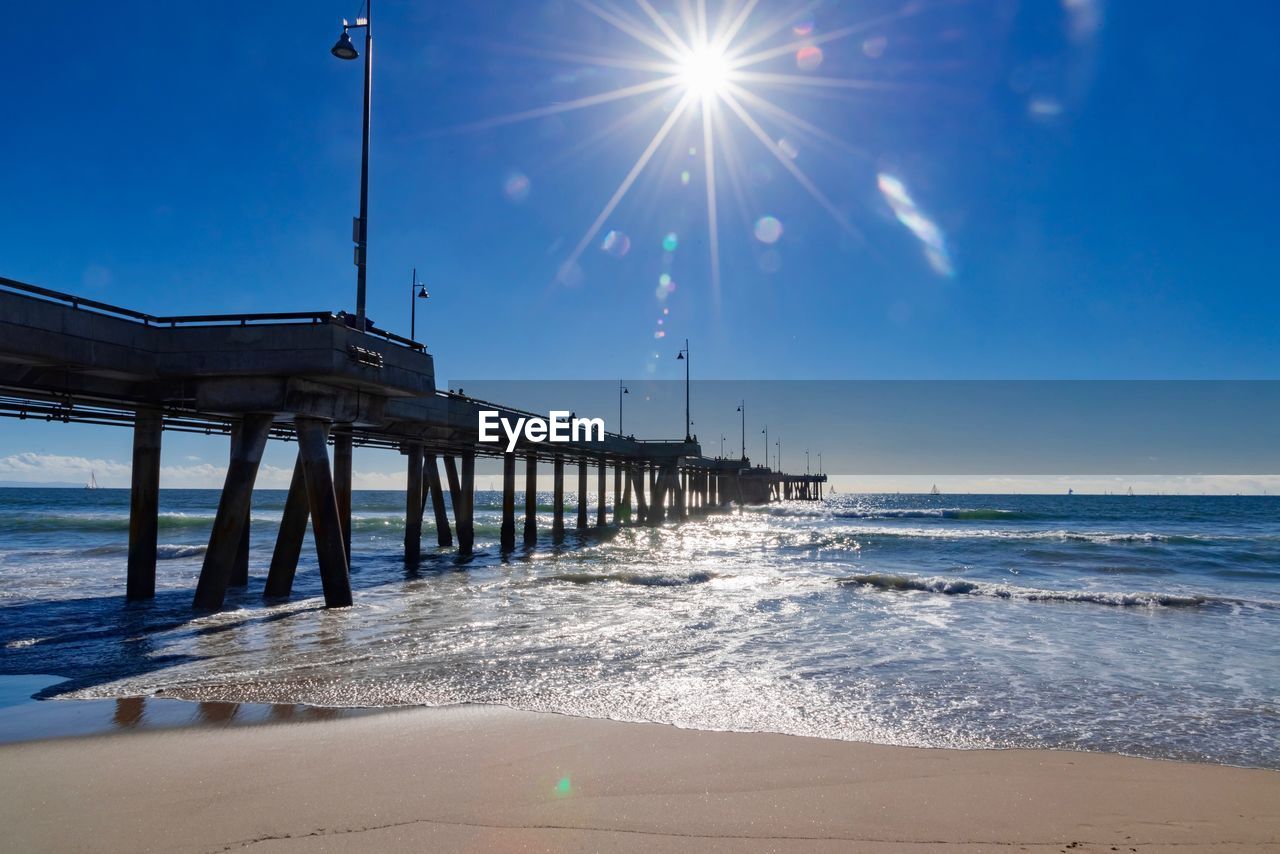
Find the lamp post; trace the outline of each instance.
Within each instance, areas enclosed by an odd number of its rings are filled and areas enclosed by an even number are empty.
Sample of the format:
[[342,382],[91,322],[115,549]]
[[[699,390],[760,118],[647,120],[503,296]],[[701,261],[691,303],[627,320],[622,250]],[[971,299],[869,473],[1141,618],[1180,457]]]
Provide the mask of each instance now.
[[682,360],[686,362],[686,427],[685,442],[692,442],[691,429],[690,406],[690,372],[689,343],[687,338],[684,349],[678,352],[677,360]]
[[349,28],[363,28],[365,33],[363,115],[360,198],[359,215],[355,223],[353,238],[356,244],[355,259],[357,272],[356,328],[363,332],[366,327],[366,271],[367,249],[368,185],[368,162],[370,131],[372,42],[371,31],[371,0],[365,0],[366,13],[364,18],[357,18],[354,24],[348,24],[344,18],[342,34],[331,50],[334,56],[343,60],[355,60],[360,56],[349,36]]
[[418,283],[416,279],[416,266],[413,270],[411,280],[411,329],[410,340],[416,340],[416,303],[417,299],[426,299],[430,297],[423,283]]
[[724,458],[724,445],[726,438],[724,434],[721,434],[720,441],[720,458]]
[[781,453],[780,438],[775,442],[777,453],[776,458],[776,462],[779,473],[782,471],[781,460]]
[[769,441],[768,440],[768,429],[766,425],[762,431],[764,437],[766,452],[763,458],[762,466],[766,468],[768,467],[770,456],[768,450]]
[[822,459],[822,453],[820,452],[817,454],[819,466],[819,475],[823,474]]
[[741,414],[742,430],[742,438],[741,443],[742,459],[746,461],[745,434],[745,400],[743,400],[737,410]]
[[619,384],[619,401],[618,405],[619,413],[619,418],[618,429],[619,435],[623,435],[623,395],[629,394],[629,389],[625,387],[624,383],[620,379]]
[[805,451],[806,461],[806,476],[810,475],[810,452],[807,447]]

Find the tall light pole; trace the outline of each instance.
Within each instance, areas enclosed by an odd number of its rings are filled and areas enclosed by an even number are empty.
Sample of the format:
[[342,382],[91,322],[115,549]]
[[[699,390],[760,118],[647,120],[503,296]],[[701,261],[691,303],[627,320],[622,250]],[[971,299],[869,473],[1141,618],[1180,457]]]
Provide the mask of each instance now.
[[629,394],[629,389],[625,387],[624,382],[620,380],[619,383],[619,404],[618,402],[619,416],[618,429],[619,435],[623,435],[623,395]]
[[745,438],[745,400],[743,400],[737,410],[741,414],[742,428],[742,434],[741,445],[742,459],[745,461],[747,457],[746,453]]
[[425,284],[417,282],[416,275],[416,266],[413,270],[411,280],[411,329],[410,340],[416,340],[416,303],[417,299],[425,299],[429,298],[429,294],[425,288]]
[[767,468],[769,464],[770,455],[768,451],[768,447],[769,443],[768,438],[768,429],[766,425],[762,431],[765,438],[764,440],[765,444],[766,452],[763,458],[762,465],[763,467]]
[[689,343],[687,338],[684,349],[679,352],[676,360],[682,360],[686,362],[686,427],[685,442],[692,442],[691,429],[690,406],[690,370]]
[[805,451],[806,461],[806,475],[810,475],[810,452],[807,447]]
[[822,459],[822,454],[820,451],[817,455],[819,464],[819,475],[823,474]]
[[724,458],[724,445],[726,438],[722,432],[720,439],[720,458]]
[[366,279],[368,196],[368,171],[370,128],[372,43],[371,31],[371,0],[365,0],[365,18],[357,18],[354,24],[348,24],[344,18],[342,34],[330,51],[336,58],[353,61],[360,55],[350,40],[349,29],[363,27],[365,34],[363,116],[360,200],[359,214],[353,230],[353,239],[356,245],[354,258],[357,270],[356,328],[362,331],[366,330]]
[[780,437],[775,443],[777,451],[776,460],[777,467],[779,472],[783,471],[782,470],[781,461],[781,456]]

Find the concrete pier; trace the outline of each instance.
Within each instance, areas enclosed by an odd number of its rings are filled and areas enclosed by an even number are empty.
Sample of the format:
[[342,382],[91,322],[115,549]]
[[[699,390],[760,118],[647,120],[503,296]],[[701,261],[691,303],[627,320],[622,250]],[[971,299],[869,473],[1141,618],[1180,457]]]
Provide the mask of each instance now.
[[607,498],[607,460],[602,456],[599,461],[597,475],[597,527],[604,529],[607,524],[606,514]]
[[340,425],[332,429],[333,457],[333,474],[335,493],[340,521],[342,527],[344,547],[349,565],[351,561],[351,547],[352,539],[351,516],[353,457],[353,438],[350,425]]
[[452,535],[445,506],[443,490],[437,463],[436,455],[432,453],[425,453],[424,458],[424,465],[437,531],[437,541],[439,546],[448,547],[452,545]]
[[129,540],[127,568],[126,597],[130,602],[154,598],[155,592],[160,472],[163,419],[160,411],[148,408],[135,413],[131,480]]
[[[239,543],[235,556],[229,586],[238,587],[246,587],[248,583],[248,573],[252,503],[251,499],[244,511],[244,516]],[[231,433],[231,453],[235,454],[235,446],[241,439],[242,425],[238,423],[232,426]]]
[[460,492],[461,514],[457,522],[459,553],[463,555],[473,554],[474,542],[474,517],[475,453],[467,452],[462,455]]
[[300,451],[297,456],[263,595],[268,598],[285,598],[291,594],[293,582],[304,541],[309,515],[309,510],[302,456]]
[[[296,435],[299,451],[264,591],[271,598],[290,595],[308,522],[313,528],[327,605],[350,604],[352,454],[355,446],[410,450],[406,488],[406,561],[420,559],[421,526],[430,497],[440,546],[474,551],[475,456],[503,457],[503,549],[514,544],[514,479],[504,447],[479,440],[478,413],[492,409],[511,422],[530,413],[435,388],[434,359],[418,344],[371,325],[356,330],[345,316],[324,312],[158,317],[0,277],[0,416],[130,426],[135,433],[126,596],[144,600],[154,595],[161,429],[167,428],[218,435],[234,432],[228,469],[193,602],[197,608],[219,608],[230,585],[246,583],[253,486],[267,437]],[[821,500],[824,475],[790,475],[742,460],[707,459],[696,441],[647,441],[610,433],[550,449],[521,438],[511,451],[526,460],[525,544],[536,544],[536,458],[540,453],[555,461],[554,540],[564,539],[564,463],[578,464],[578,526],[585,529],[589,520],[587,466],[597,465],[596,525],[608,522],[607,466],[614,465],[613,522],[659,525],[667,518],[700,517],[731,502],[759,503],[782,498]],[[451,528],[437,456],[443,454],[456,532]],[[332,432],[333,463],[326,445]]]
[[564,468],[565,462],[562,455],[556,455],[553,464],[553,526],[552,530],[553,542],[558,544],[563,542],[564,538]]
[[515,549],[515,494],[516,458],[514,452],[508,452],[503,454],[503,485],[501,517],[500,542],[501,551],[505,553]]
[[537,457],[530,453],[526,459],[525,480],[525,516],[523,530],[523,543],[526,548],[531,548],[536,545],[537,537]]
[[405,446],[407,477],[405,503],[406,513],[404,543],[404,556],[406,567],[415,568],[420,565],[423,500],[423,446],[419,443],[410,443]]
[[195,609],[216,610],[222,607],[226,590],[232,580],[250,510],[253,487],[272,421],[271,415],[250,414],[245,416],[234,434],[230,461],[193,603]]
[[315,418],[297,417],[295,422],[300,454],[302,459],[310,514],[326,607],[344,607],[352,604],[347,558],[330,466],[327,445],[328,424]]

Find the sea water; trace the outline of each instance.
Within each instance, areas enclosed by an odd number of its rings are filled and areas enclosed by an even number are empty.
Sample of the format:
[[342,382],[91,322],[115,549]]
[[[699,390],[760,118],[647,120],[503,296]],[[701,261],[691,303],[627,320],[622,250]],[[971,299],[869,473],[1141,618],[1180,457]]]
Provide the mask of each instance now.
[[752,508],[663,527],[576,534],[571,506],[565,544],[551,543],[549,495],[539,496],[539,545],[502,558],[498,548],[500,494],[478,493],[475,556],[437,548],[428,508],[422,565],[410,571],[403,563],[403,494],[359,491],[353,496],[353,608],[324,611],[313,548],[308,538],[290,601],[270,604],[260,597],[286,493],[259,490],[253,506],[250,586],[229,592],[224,612],[193,615],[191,600],[216,506],[215,490],[162,490],[156,600],[126,605],[127,490],[0,489],[0,674],[45,674],[42,709],[66,698],[160,697],[276,708],[292,706],[353,707],[490,703],[531,710],[707,729],[774,732],[917,746],[1070,748],[1280,768],[1280,499],[1269,497],[854,495]]

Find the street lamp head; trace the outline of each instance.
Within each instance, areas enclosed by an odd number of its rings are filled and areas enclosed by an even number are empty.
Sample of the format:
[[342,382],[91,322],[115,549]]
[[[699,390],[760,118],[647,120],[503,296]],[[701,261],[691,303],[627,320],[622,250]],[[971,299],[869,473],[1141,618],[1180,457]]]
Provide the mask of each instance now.
[[418,298],[425,299],[429,298],[429,294],[426,289],[425,285],[421,285],[417,295]]
[[331,53],[337,58],[345,60],[353,60],[358,58],[360,54],[354,46],[345,26],[339,38],[331,49]]
[[683,360],[685,359],[684,352],[682,351],[677,355],[677,360]]
[[623,394],[629,394],[629,388],[625,387],[624,387],[622,391]]

